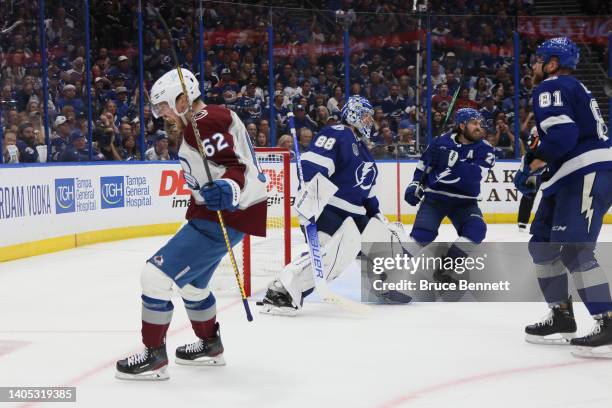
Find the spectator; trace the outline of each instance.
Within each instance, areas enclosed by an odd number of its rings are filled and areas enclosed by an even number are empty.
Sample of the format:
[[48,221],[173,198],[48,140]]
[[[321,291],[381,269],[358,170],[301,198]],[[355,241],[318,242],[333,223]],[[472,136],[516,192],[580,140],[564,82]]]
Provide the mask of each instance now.
[[51,159],[54,161],[59,161],[59,157],[70,144],[70,135],[74,129],[70,122],[68,122],[67,118],[60,115],[56,117],[54,124],[55,131],[53,136],[51,140]]
[[264,119],[262,119],[259,124],[259,132],[260,132],[264,133],[268,138],[270,134],[270,128],[268,120]]
[[[295,117],[294,118],[295,128],[298,129],[303,128],[307,128],[311,130],[311,131],[316,130],[316,123],[311,120],[306,114],[305,107],[302,105],[296,105],[294,112]],[[288,127],[287,130],[288,133]]]
[[19,163],[19,150],[17,146],[17,135],[13,130],[9,130],[4,133],[3,144],[3,162],[9,164]]
[[463,88],[460,92],[454,106],[453,111],[464,108],[470,108],[478,110],[480,106],[474,101],[469,98],[469,91],[467,88]]
[[116,118],[120,121],[124,118],[128,118],[129,107],[128,94],[128,90],[124,85],[115,89],[116,101],[115,99],[116,111]]
[[509,148],[513,145],[514,135],[507,124],[503,119],[499,119],[496,121],[495,132],[495,138],[497,142],[495,145],[504,148]]
[[403,158],[415,156],[417,153],[416,148],[416,144],[414,130],[411,128],[405,128],[399,130],[398,137],[398,144],[397,146],[398,156]]
[[313,136],[313,133],[311,129],[305,127],[301,127],[298,132],[299,136],[299,147],[300,153],[303,153],[309,151],[310,144],[312,140]]
[[251,143],[254,144],[256,139],[257,133],[257,126],[254,124],[256,123],[248,123],[246,126],[247,133],[249,136]]
[[343,90],[341,86],[335,86],[334,89],[334,94],[329,100],[327,104],[327,108],[330,113],[334,114],[339,113],[344,105],[344,97]]
[[256,138],[255,145],[257,147],[269,147],[268,136],[266,133],[259,131]]
[[406,107],[407,106],[406,101],[400,94],[400,87],[396,84],[392,84],[390,90],[389,96],[384,99],[382,104],[382,108],[385,115],[393,119],[394,126],[396,129],[399,122],[400,116],[403,114]]
[[[66,162],[82,162],[89,161],[89,148],[87,144],[85,136],[78,130],[74,130],[70,136],[70,144],[59,155],[59,161]],[[92,161],[99,161],[105,159],[104,155],[98,152],[94,149],[92,149]]]
[[441,113],[442,115],[446,115],[452,98],[448,93],[449,89],[446,83],[440,84],[436,93],[432,98],[432,108],[436,111]]
[[433,111],[432,116],[432,137],[437,137],[444,133],[445,129],[444,126],[444,122],[445,114],[444,116],[441,112],[435,111]]
[[407,113],[407,116],[402,119],[399,124],[399,129],[411,129],[416,132],[417,121],[416,118],[416,109],[415,105],[410,107],[406,108],[405,112]]
[[156,160],[178,160],[178,157],[172,157],[168,148],[168,138],[165,132],[160,131],[155,138],[155,142],[154,146],[149,149],[145,152],[145,157],[147,161]]
[[[433,59],[431,63],[431,79],[432,87],[435,89],[437,86],[446,81],[446,77],[443,72],[443,68],[438,60]],[[427,79],[425,73],[422,78],[423,83],[425,83]]]
[[469,99],[474,101],[478,104],[482,106],[485,97],[492,97],[491,91],[489,89],[488,84],[486,78],[481,77],[477,80],[475,88],[470,88]]
[[497,115],[500,111],[495,104],[492,96],[486,96],[483,101],[483,107],[480,111],[484,118],[485,125],[488,131],[494,131],[496,123],[495,119]]
[[34,133],[34,128],[30,122],[23,122],[19,127],[18,139],[17,140],[16,145],[19,151],[19,156],[20,162],[25,163],[31,163],[39,161],[39,156],[36,147],[36,139]]
[[378,143],[373,147],[372,152],[375,158],[380,159],[396,159],[396,151],[394,143],[396,136],[388,126],[384,126],[380,131],[378,137]]
[[237,101],[240,96],[240,88],[237,82],[232,78],[230,68],[223,68],[221,71],[221,80],[218,82],[212,92],[221,95],[223,99],[223,103],[229,108],[235,110]]
[[122,147],[118,149],[119,155],[121,156],[122,160],[126,161],[141,160],[140,153],[134,135],[128,135],[123,137],[123,143]]
[[321,129],[325,126],[327,126],[327,123],[330,116],[330,114],[328,110],[325,106],[319,106],[316,111],[315,118],[314,116],[314,120],[316,123],[316,128],[320,130]]
[[237,112],[241,118],[246,123],[250,123],[258,121],[262,117],[264,101],[256,95],[256,83],[249,83],[246,88],[246,93],[238,99],[237,106]]
[[175,122],[171,121],[165,121],[164,130],[166,133],[168,140],[168,147],[169,155],[172,160],[179,160],[179,149],[183,139],[183,133],[179,129]]
[[75,112],[75,116],[83,116],[85,112],[85,107],[84,103],[81,99],[76,97],[76,88],[73,84],[68,84],[64,86],[62,91],[63,97],[58,100],[57,105],[58,108],[61,109],[68,105],[73,107]]
[[[382,76],[377,72],[375,71],[371,73],[370,78],[371,83],[369,89],[369,95],[372,105],[377,106],[381,106],[384,99],[389,95],[389,91],[387,86],[382,82]],[[329,111],[333,113],[332,109]]]
[[283,134],[278,140],[277,145],[277,147],[287,149],[291,151],[293,150],[293,140],[291,136],[287,134]]
[[296,100],[304,98],[306,99],[306,105],[308,112],[310,109],[315,103],[315,95],[312,89],[312,83],[308,80],[304,80],[301,87],[301,92],[294,98],[293,102],[296,103]]
[[98,157],[98,160],[114,160],[119,161],[124,160],[120,153],[115,143],[116,134],[112,126],[103,126],[97,130],[96,135],[94,137],[97,141],[96,147],[94,155]]

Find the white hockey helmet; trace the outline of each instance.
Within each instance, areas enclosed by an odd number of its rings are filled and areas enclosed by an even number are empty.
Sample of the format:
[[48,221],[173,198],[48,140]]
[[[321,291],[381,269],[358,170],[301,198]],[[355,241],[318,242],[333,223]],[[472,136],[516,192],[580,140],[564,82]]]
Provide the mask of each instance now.
[[[186,112],[180,113],[176,110],[176,98],[183,93],[177,69],[173,69],[162,76],[152,86],[150,94],[151,108],[153,115],[157,118],[161,116],[165,106],[169,107],[176,114],[183,117]],[[198,81],[193,73],[185,68],[181,68],[181,72],[187,88],[189,103],[193,103],[201,94]]]

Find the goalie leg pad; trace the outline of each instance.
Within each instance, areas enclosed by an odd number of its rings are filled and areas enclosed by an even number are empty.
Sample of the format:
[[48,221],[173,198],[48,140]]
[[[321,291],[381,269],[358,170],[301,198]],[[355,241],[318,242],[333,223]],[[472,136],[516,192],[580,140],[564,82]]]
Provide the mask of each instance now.
[[[347,217],[338,230],[330,237],[327,233],[319,232],[319,238],[321,243],[322,255],[326,276],[326,280],[330,281],[338,277],[356,257],[360,250],[361,246],[361,236],[353,218]],[[314,280],[309,255],[306,253],[286,266],[280,273],[278,278],[282,285],[289,293],[293,301],[294,306],[301,307],[302,298],[306,292],[311,291],[314,287]]]

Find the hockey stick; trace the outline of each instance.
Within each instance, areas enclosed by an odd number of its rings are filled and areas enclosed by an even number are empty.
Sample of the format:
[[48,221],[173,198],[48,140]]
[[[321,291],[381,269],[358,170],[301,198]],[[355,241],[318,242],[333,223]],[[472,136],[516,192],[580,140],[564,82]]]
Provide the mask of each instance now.
[[[194,117],[192,105],[189,100],[187,89],[175,48],[172,42],[172,38],[170,30],[165,20],[161,15],[158,9],[154,8],[149,5],[161,23],[171,44],[171,51],[177,71],[180,83],[184,94],[187,98],[187,102],[191,125],[193,129],[198,150],[202,159],[208,181],[207,185],[212,184],[212,177],[207,156],[204,149],[198,127]],[[228,235],[221,210],[217,210],[216,212],[228,252],[235,277],[238,284],[247,318],[249,322],[253,320],[243,283],[240,276],[237,264]]]
[[[305,226],[306,234],[306,238],[309,249],[309,254],[313,272],[313,276],[317,292],[324,302],[334,304],[348,311],[356,313],[364,314],[370,311],[370,307],[364,304],[358,303],[334,293],[330,290],[325,277],[321,248],[318,236],[318,231],[315,223],[309,223]],[[304,179],[299,148],[299,144],[296,132],[293,113],[289,111],[288,116],[290,131],[293,138],[295,149],[296,162],[299,186],[304,186]]]
[[[462,77],[459,77],[459,84],[453,96],[449,105],[445,119],[442,125],[442,129],[446,129],[446,125],[454,107],[456,101],[461,88],[461,83]],[[423,172],[419,181],[422,189],[425,190],[427,177],[432,169],[429,165]]]

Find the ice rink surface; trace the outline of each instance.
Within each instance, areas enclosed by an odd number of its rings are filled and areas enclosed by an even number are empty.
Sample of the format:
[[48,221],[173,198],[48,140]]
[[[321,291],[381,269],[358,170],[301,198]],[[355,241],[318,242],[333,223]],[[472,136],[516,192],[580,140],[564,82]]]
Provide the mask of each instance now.
[[[567,346],[537,346],[523,342],[523,328],[548,312],[544,303],[430,303],[399,306],[377,305],[367,317],[354,316],[309,297],[302,314],[295,318],[270,317],[255,313],[255,322],[247,323],[238,294],[217,296],[227,367],[197,367],[169,365],[170,380],[162,382],[127,382],[114,379],[115,361],[140,349],[140,271],[144,261],[169,238],[155,237],[101,244],[0,264],[0,386],[77,386],[77,405],[89,407],[130,406],[163,407],[507,407],[611,407],[612,395],[612,361],[585,360],[572,357]],[[176,298],[173,322],[168,335],[168,354],[173,356],[175,347],[195,340],[180,299]],[[489,225],[488,241],[526,241],[529,235],[517,233],[515,225]],[[341,292],[359,285],[356,266],[333,286]],[[590,331],[593,323],[582,304],[575,305],[580,334]],[[260,298],[268,279],[258,277],[254,282],[255,298]],[[444,225],[439,239],[452,241],[456,236],[449,225]],[[606,225],[600,240],[612,242],[612,228]]]

